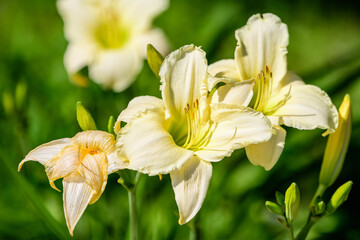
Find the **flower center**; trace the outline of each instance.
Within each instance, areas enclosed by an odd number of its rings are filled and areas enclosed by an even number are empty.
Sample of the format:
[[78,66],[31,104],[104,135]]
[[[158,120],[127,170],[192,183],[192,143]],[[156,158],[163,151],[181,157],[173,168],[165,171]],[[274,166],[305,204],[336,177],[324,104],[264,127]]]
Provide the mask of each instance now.
[[186,117],[186,127],[179,128],[182,129],[180,134],[176,134],[176,130],[172,135],[177,145],[183,148],[193,150],[199,150],[203,147],[207,145],[210,139],[211,135],[215,128],[215,124],[210,121],[204,122],[201,121],[201,116],[199,106],[199,102],[197,98],[192,104],[187,104],[184,110]]
[[103,10],[100,14],[100,21],[95,31],[95,37],[101,46],[106,49],[110,49],[119,48],[123,46],[127,42],[130,37],[130,31],[125,27],[120,18],[111,8],[108,8]]
[[272,73],[266,64],[264,72],[263,70],[257,75],[254,90],[254,96],[249,106],[258,111],[262,112],[266,115],[269,115],[285,104],[289,97],[290,92],[291,88],[290,87],[289,92],[282,97],[278,99],[273,98],[277,101],[269,101],[273,96],[272,90],[273,88],[273,77]]

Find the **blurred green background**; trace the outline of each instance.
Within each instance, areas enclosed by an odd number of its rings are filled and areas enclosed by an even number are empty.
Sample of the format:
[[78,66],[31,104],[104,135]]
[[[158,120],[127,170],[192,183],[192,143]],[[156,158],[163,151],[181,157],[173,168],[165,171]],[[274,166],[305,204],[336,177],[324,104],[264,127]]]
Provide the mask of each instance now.
[[[143,95],[160,96],[159,83],[146,63],[134,84],[123,93],[107,91],[92,83],[88,89],[73,85],[69,80],[63,65],[63,56],[67,43],[63,35],[63,23],[57,12],[55,1],[36,0],[30,1],[0,1],[0,86],[1,100],[11,107],[8,111],[1,103],[0,112],[0,239],[70,239],[65,222],[62,205],[62,194],[50,188],[43,166],[34,162],[26,164],[21,172],[17,174],[17,166],[28,151],[43,143],[56,139],[73,136],[80,130],[76,121],[76,102],[80,100],[92,113],[99,129],[106,130],[108,117],[112,115],[116,118],[133,97]],[[307,83],[314,84],[326,90],[338,108],[345,93],[350,93],[353,105],[353,128],[350,145],[344,167],[338,179],[325,195],[326,200],[336,188],[350,179],[354,184],[348,200],[334,215],[322,219],[312,230],[309,239],[360,239],[359,216],[360,126],[360,6],[358,1],[334,0],[301,0],[296,1],[278,0],[252,1],[172,0],[170,8],[154,21],[154,25],[162,28],[168,37],[173,50],[190,43],[200,46],[206,51],[209,64],[224,58],[232,58],[236,43],[233,31],[246,24],[247,18],[256,13],[272,12],[277,15],[289,26],[290,44],[288,48],[288,69],[296,71]],[[275,215],[267,211],[264,205],[266,200],[275,200],[274,195],[275,190],[284,191],[294,181],[298,184],[301,194],[301,208],[295,223],[295,230],[301,228],[307,216],[308,204],[316,188],[326,138],[321,137],[322,130],[302,131],[288,128],[285,149],[277,165],[269,172],[251,165],[242,150],[238,150],[229,158],[214,164],[214,172],[205,201],[194,223],[201,239],[288,239],[288,233],[277,221]],[[187,239],[191,234],[191,225],[178,226],[177,210],[169,176],[165,176],[161,182],[158,177],[142,176],[138,192],[140,239]],[[111,174],[105,191],[99,201],[88,207],[75,229],[73,239],[125,239],[129,237],[128,224],[129,219],[127,193],[117,182],[118,175]]]

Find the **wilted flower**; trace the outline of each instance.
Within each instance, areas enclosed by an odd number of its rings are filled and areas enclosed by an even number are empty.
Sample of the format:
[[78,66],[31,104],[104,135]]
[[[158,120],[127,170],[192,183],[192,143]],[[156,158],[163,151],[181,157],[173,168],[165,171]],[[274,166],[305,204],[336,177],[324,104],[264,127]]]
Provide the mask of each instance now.
[[73,235],[73,231],[78,221],[82,215],[88,204],[92,204],[96,202],[104,190],[107,182],[108,173],[109,174],[125,167],[126,163],[119,160],[116,153],[115,140],[113,135],[102,131],[85,131],[79,133],[72,138],[65,138],[57,140],[41,145],[30,152],[20,163],[18,168],[19,172],[24,163],[28,161],[37,161],[44,165],[51,187],[56,190],[61,191],[55,186],[54,181],[63,177],[63,192],[64,210],[66,221],[70,234]]
[[146,47],[149,42],[154,45],[163,52],[167,50],[167,42],[163,32],[159,29],[152,28],[151,23],[153,18],[167,8],[168,4],[168,0],[58,0],[58,10],[64,21],[65,36],[69,43],[64,58],[65,66],[71,78],[80,84],[83,78],[79,77],[78,72],[83,68],[88,66],[89,74],[90,78],[105,88],[109,88],[118,92],[127,88],[133,81],[141,69],[146,55]]
[[[115,130],[118,134],[117,142],[118,154],[121,159],[129,160],[128,168],[152,175],[165,174],[170,173],[173,188],[180,215],[179,223],[184,224],[193,218],[199,210],[204,200],[212,174],[212,167],[211,162],[221,161],[225,156],[230,156],[233,151],[249,144],[262,142],[268,140],[271,136],[271,130],[270,123],[263,114],[246,107],[216,103],[212,104],[207,85],[207,78],[211,77],[207,70],[207,63],[204,52],[199,48],[192,45],[187,45],[171,53],[163,62],[159,74],[161,81],[162,99],[149,96],[144,96],[133,99],[125,110],[121,113],[115,126]],[[119,129],[120,121],[128,122],[126,126]]]
[[[275,164],[280,156],[284,146],[286,132],[280,125],[284,125],[300,129],[313,129],[317,128],[328,129],[332,132],[336,129],[338,122],[338,113],[327,94],[318,87],[311,85],[307,85],[293,72],[288,72],[286,59],[288,40],[288,32],[287,27],[277,16],[267,13],[261,17],[259,13],[250,17],[246,25],[235,32],[235,36],[238,42],[235,52],[235,59],[222,60],[209,66],[209,72],[218,77],[228,78],[221,81],[228,83],[217,90],[223,93],[219,101],[235,104],[245,105],[263,113],[271,120],[274,132],[273,136],[268,142],[264,143],[251,145],[245,148],[247,156],[253,164],[262,166],[267,170],[271,169]],[[220,80],[211,79],[210,86],[215,86]]]

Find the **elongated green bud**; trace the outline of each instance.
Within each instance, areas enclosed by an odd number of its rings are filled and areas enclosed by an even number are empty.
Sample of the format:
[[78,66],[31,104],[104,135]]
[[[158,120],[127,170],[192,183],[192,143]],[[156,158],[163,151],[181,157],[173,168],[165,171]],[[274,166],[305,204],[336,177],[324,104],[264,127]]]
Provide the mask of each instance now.
[[15,111],[14,106],[14,100],[12,95],[9,91],[5,90],[3,93],[2,100],[4,111],[7,116],[11,116]]
[[109,133],[113,133],[114,121],[114,117],[112,116],[110,116],[108,121],[108,125],[107,128],[108,126],[108,131]]
[[95,122],[93,118],[86,108],[84,107],[80,101],[78,102],[77,103],[77,120],[80,127],[83,131],[90,130],[97,130]]
[[326,208],[325,202],[323,201],[319,201],[314,207],[314,209],[313,214],[316,215],[321,215],[323,212],[324,214],[324,212]]
[[345,157],[348,147],[350,139],[352,122],[352,111],[350,97],[347,93],[339,109],[339,124],[335,132],[329,136],[327,143],[323,160],[320,173],[319,180],[320,184],[328,187],[332,185],[338,176],[342,168]]
[[269,211],[275,214],[279,215],[284,216],[284,212],[283,211],[279,205],[275,203],[270,201],[266,201],[265,204],[265,205]]
[[292,222],[296,217],[297,213],[300,203],[300,194],[298,186],[297,187],[296,183],[292,183],[288,189],[286,190],[285,197],[285,214],[288,221]]
[[348,181],[337,189],[331,198],[330,202],[328,203],[327,208],[326,210],[328,214],[332,214],[338,208],[346,201],[351,190],[353,183],[352,181]]
[[159,74],[160,68],[164,58],[151,44],[148,44],[147,47],[147,58],[149,66],[152,71],[156,76],[156,77],[160,79]]
[[27,89],[27,85],[26,82],[20,82],[16,85],[15,94],[15,103],[18,110],[21,110],[25,101]]

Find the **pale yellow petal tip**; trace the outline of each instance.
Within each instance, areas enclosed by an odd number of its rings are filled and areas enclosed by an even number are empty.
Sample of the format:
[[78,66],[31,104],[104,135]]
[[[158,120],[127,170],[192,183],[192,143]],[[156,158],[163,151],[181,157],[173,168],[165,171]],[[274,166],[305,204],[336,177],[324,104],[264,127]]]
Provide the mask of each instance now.
[[185,219],[180,215],[180,217],[178,223],[181,225],[185,224],[187,222],[183,220]]
[[117,135],[121,128],[121,121],[117,121],[114,126],[114,131],[116,135]]
[[88,87],[89,85],[89,79],[86,77],[78,73],[71,75],[70,77],[73,82],[79,86],[84,87]]
[[339,113],[341,117],[347,119],[351,111],[351,104],[350,95],[348,94],[346,94],[341,105],[339,109]]
[[69,232],[69,233],[71,236],[72,238],[73,236],[73,234],[74,228],[70,226],[70,224],[67,220],[67,225]]
[[19,173],[23,165],[26,161],[28,161],[26,158],[22,160],[19,164],[18,169],[18,171]]
[[62,192],[55,186],[57,185],[55,185],[53,180],[50,180],[49,182],[51,187],[55,190],[59,192]]
[[330,134],[334,132],[335,131],[332,131],[328,129],[323,133],[322,132],[322,136],[325,137]]

